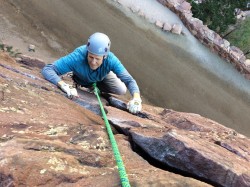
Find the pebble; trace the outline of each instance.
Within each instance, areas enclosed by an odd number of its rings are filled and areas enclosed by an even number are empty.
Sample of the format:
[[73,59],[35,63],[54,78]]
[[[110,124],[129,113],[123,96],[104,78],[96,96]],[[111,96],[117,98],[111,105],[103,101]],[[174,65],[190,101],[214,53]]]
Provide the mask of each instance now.
[[29,52],[35,52],[35,45],[30,44],[28,47]]

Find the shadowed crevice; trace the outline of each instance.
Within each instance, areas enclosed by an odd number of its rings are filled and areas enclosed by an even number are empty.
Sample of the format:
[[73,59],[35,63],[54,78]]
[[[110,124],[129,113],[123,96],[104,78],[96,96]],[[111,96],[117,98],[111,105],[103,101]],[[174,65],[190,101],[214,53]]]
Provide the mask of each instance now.
[[14,187],[14,181],[12,176],[10,175],[6,175],[2,173],[0,173],[0,187]]
[[191,173],[186,172],[176,168],[172,167],[153,158],[145,151],[138,145],[134,142],[133,141],[131,136],[129,136],[129,141],[131,145],[133,151],[143,158],[145,160],[151,165],[154,167],[176,174],[186,177],[192,178],[205,183],[209,184],[213,186],[219,187],[223,187],[223,186],[219,184],[201,177],[194,175]]
[[182,176],[192,178],[205,183],[209,184],[213,186],[219,187],[223,187],[223,186],[215,182],[202,177],[200,177],[191,173],[186,172],[177,168],[175,168],[159,161],[152,157],[144,150],[138,145],[133,141],[132,137],[129,132],[130,128],[121,128],[110,121],[110,123],[115,130],[116,132],[116,134],[123,134],[129,137],[129,142],[131,146],[132,150],[154,167],[158,168],[162,170],[167,171],[171,173],[177,174]]

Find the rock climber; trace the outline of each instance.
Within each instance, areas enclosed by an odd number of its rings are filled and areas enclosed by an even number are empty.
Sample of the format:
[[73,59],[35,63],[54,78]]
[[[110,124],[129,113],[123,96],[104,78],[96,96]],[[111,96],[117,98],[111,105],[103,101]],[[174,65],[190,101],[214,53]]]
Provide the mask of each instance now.
[[96,32],[89,37],[87,44],[79,47],[69,54],[65,56],[60,58],[51,64],[47,64],[42,70],[42,74],[45,78],[47,80],[58,86],[61,90],[65,92],[69,98],[78,97],[78,94],[76,89],[62,80],[60,76],[70,72],[74,73],[73,74],[73,79],[76,84],[85,87],[90,88],[95,82],[101,92],[110,93],[121,95],[125,94],[128,88],[132,98],[127,104],[127,108],[131,113],[135,114],[141,111],[142,105],[142,101],[140,95],[139,87],[134,79],[125,68],[117,57],[110,51],[111,41],[107,35],[99,32]]

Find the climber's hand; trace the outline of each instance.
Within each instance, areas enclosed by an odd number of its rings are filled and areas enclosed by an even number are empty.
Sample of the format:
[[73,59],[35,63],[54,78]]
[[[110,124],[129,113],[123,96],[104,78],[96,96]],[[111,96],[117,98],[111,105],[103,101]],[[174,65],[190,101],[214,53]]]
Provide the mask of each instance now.
[[76,88],[74,88],[68,84],[63,81],[59,81],[61,82],[58,82],[58,85],[60,89],[66,93],[68,98],[72,99],[74,97],[79,97],[77,92]]
[[140,95],[135,93],[133,99],[129,101],[127,105],[127,109],[128,109],[130,113],[135,114],[136,114],[141,111],[142,107],[142,101],[140,97]]

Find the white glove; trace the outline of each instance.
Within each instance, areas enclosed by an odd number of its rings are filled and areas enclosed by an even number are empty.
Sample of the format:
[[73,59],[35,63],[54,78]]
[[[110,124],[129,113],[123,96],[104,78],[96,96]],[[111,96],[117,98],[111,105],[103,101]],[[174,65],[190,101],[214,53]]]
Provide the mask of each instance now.
[[128,102],[127,107],[127,108],[129,111],[130,112],[133,114],[136,114],[141,111],[142,107],[141,102],[143,101],[139,98],[134,98]]
[[74,88],[68,84],[64,83],[66,82],[60,81],[58,84],[58,85],[61,89],[63,91],[67,94],[68,98],[72,99],[74,97],[78,97],[78,94],[76,88]]

